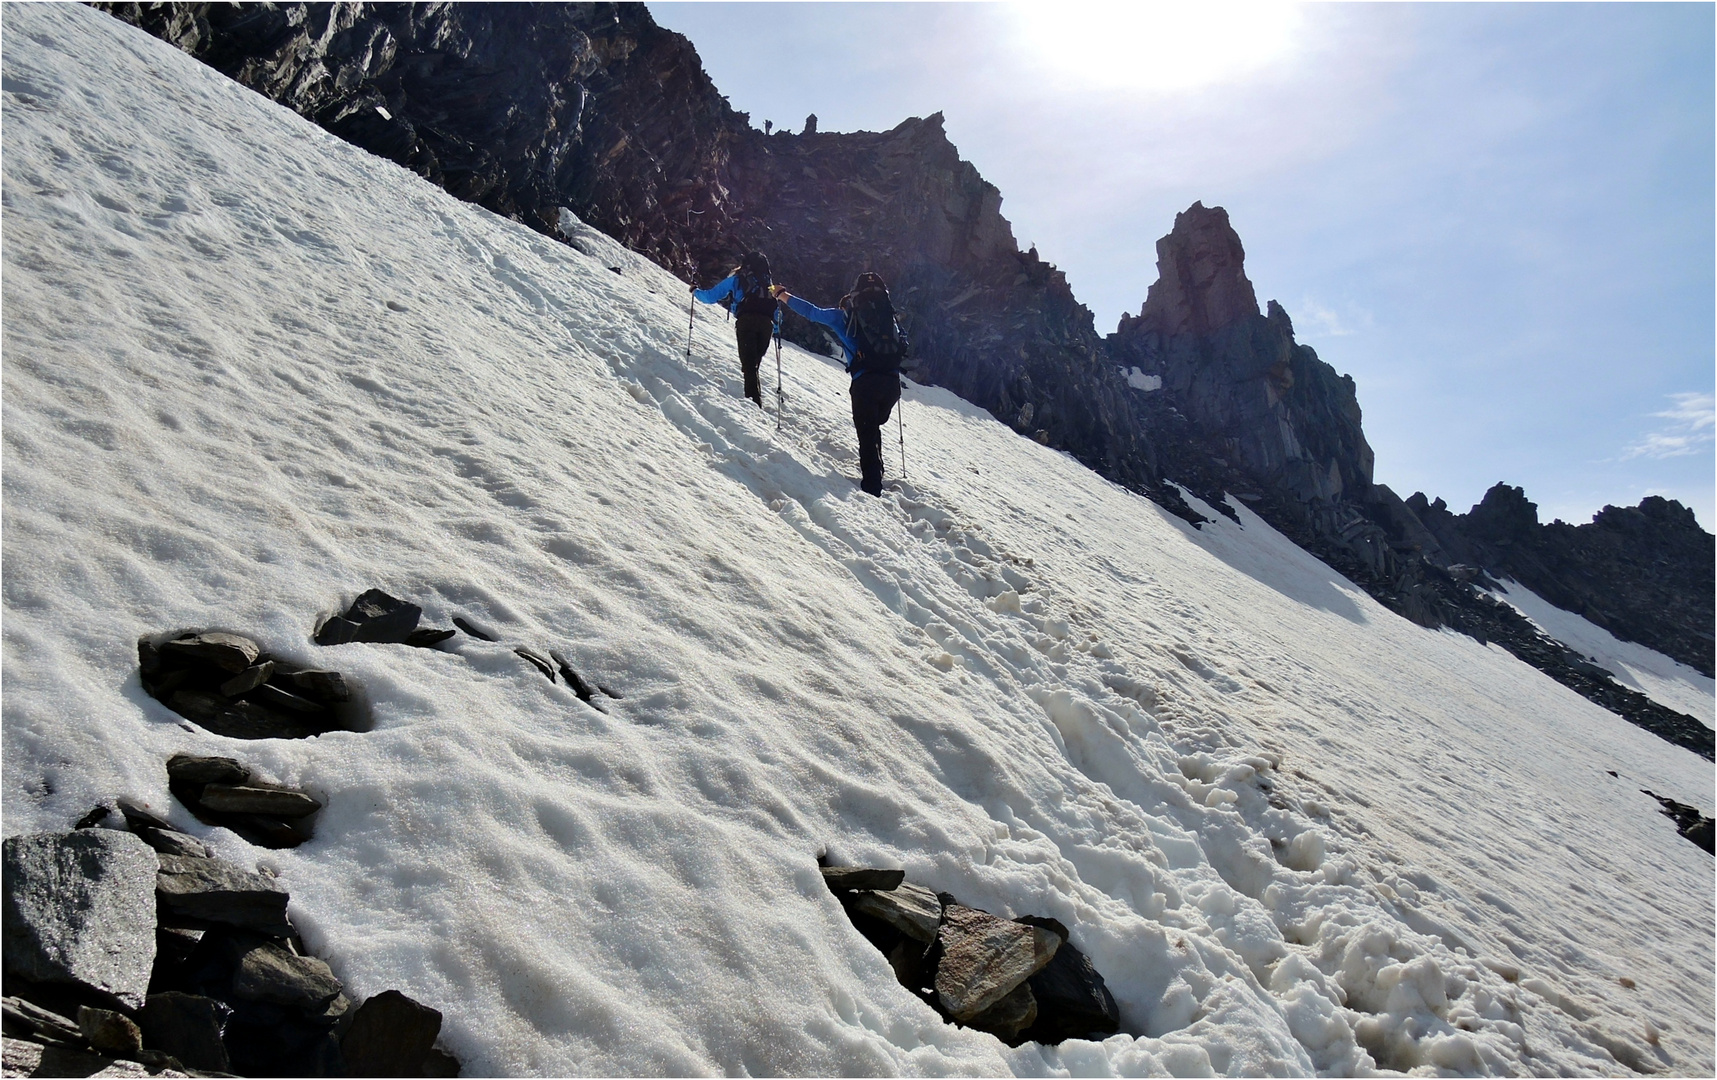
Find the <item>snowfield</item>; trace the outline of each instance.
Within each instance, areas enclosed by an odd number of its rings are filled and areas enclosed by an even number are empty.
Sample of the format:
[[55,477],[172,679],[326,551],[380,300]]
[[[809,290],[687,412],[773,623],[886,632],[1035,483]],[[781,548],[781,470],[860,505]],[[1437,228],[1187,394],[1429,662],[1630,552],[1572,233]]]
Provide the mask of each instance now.
[[[566,245],[471,206],[333,137],[144,34],[80,5],[5,5],[3,116],[4,833],[66,828],[101,800],[139,798],[232,859],[278,871],[305,939],[359,998],[393,986],[445,1012],[444,1042],[472,1074],[1596,1074],[1713,1072],[1713,860],[1680,837],[1642,787],[1713,812],[1713,765],[1631,726],[1494,648],[1400,620],[1247,512],[1197,530],[940,390],[912,385],[905,396],[906,479],[890,425],[888,492],[861,495],[844,376],[832,360],[785,347],[786,423],[743,400],[729,323],[701,308],[688,360],[686,286],[568,216]],[[1105,1041],[1017,1048],[947,1024],[905,990],[822,885],[816,858],[904,867],[911,879],[995,912],[1060,918],[1115,992],[1125,1030]],[[192,727],[140,689],[138,636],[205,627],[249,633],[280,657],[341,669],[362,686],[374,727],[299,741],[231,741]],[[327,800],[312,843],[276,852],[200,824],[168,795],[163,760],[177,751],[235,756]],[[502,639],[453,638],[443,652],[384,645],[314,646],[314,624],[372,585],[423,605],[430,626],[461,615]],[[624,694],[599,713],[513,655],[516,646],[561,650],[578,670]],[[1658,699],[1712,721],[1710,680]],[[1665,683],[1645,657],[1628,669],[1656,697]]]

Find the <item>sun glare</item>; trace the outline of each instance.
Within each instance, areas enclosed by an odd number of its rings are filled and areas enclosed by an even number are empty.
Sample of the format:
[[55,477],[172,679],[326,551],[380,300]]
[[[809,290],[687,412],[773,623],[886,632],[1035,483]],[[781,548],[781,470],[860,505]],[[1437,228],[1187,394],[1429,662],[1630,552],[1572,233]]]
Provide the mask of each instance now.
[[1023,3],[1008,5],[1015,24],[1016,47],[1043,66],[1049,78],[1066,86],[1123,89],[1153,93],[1188,91],[1240,79],[1288,57],[1297,41],[1303,14],[1297,3],[1243,2]]

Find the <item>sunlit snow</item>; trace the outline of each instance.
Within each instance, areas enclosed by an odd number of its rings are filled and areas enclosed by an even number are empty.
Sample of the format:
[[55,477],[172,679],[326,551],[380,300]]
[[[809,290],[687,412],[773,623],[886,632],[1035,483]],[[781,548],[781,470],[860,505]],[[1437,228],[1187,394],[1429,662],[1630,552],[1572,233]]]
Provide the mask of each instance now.
[[[859,494],[844,375],[832,361],[787,346],[785,423],[742,399],[730,325],[701,309],[688,358],[685,285],[575,220],[566,245],[483,211],[333,137],[144,34],[80,5],[4,6],[4,831],[60,829],[117,794],[144,800],[230,858],[277,869],[305,938],[359,998],[393,986],[446,1012],[445,1042],[472,1074],[806,1073],[1349,1074],[1381,1068],[1470,1073],[1711,1072],[1713,867],[1639,788],[1712,810],[1713,767],[1592,705],[1496,648],[1401,621],[1245,510],[1198,531],[940,390],[911,386],[904,399],[905,479],[892,424],[885,498]],[[911,879],[994,912],[1058,917],[1115,991],[1125,1032],[1104,1041],[1015,1048],[939,1020],[849,923],[815,868],[821,851],[837,861],[903,866]],[[245,631],[282,658],[337,667],[361,684],[375,726],[301,741],[235,742],[192,728],[139,688],[137,637],[189,627]],[[163,760],[176,751],[234,755],[329,802],[308,845],[272,852],[198,823],[167,794]],[[315,621],[372,585],[423,605],[430,625],[463,615],[503,640],[451,639],[448,651],[310,643]],[[553,648],[624,696],[599,714],[512,654]]]

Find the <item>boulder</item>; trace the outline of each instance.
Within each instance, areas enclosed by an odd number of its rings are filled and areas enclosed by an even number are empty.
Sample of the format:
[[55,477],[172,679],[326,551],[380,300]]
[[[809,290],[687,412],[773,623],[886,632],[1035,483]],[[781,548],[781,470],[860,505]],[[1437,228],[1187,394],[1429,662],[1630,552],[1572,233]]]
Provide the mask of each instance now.
[[252,774],[250,769],[234,759],[225,757],[203,757],[184,754],[175,754],[168,760],[166,767],[170,782],[189,784],[207,784],[212,783],[241,784],[249,780]]
[[399,1077],[457,1074],[426,1071],[426,1065],[444,1064],[447,1056],[433,1050],[442,1022],[442,1013],[417,1002],[396,990],[388,990],[369,998],[356,1012],[341,1042],[341,1047],[348,1072],[355,1076]]
[[325,704],[338,704],[350,700],[350,690],[342,674],[331,670],[304,670],[282,671],[281,665],[277,662],[275,675],[269,684]]
[[150,994],[138,1018],[145,1044],[151,1048],[169,1054],[190,1068],[215,1072],[228,1072],[229,1060],[223,1037],[232,1010],[225,1003],[209,997],[179,992]]
[[1063,939],[1052,930],[1002,919],[982,911],[956,904],[945,907],[937,938],[942,954],[935,981],[935,989],[942,1008],[956,1020],[966,1024],[995,1005],[1051,961]]
[[205,786],[198,798],[200,805],[207,809],[224,813],[240,813],[268,815],[286,818],[301,818],[321,810],[322,804],[312,797],[300,791],[282,788],[211,783]]
[[81,1005],[78,1010],[77,1026],[83,1036],[97,1052],[119,1057],[134,1057],[143,1050],[142,1034],[136,1023],[122,1013]]
[[421,608],[417,605],[402,601],[376,589],[370,589],[360,595],[343,615],[331,618],[318,629],[314,640],[321,645],[336,645],[351,642],[406,643],[421,618]]
[[858,893],[852,903],[854,910],[887,923],[918,942],[927,943],[935,940],[942,913],[942,904],[934,891],[909,883],[903,882],[894,889],[885,891],[865,891]]
[[219,688],[221,694],[230,697],[236,697],[245,694],[266,682],[273,673],[274,665],[273,661],[263,661],[246,668],[221,684]]
[[199,924],[222,924],[251,930],[273,937],[288,937],[293,931],[286,914],[288,894],[277,887],[272,879],[221,859],[162,855],[154,889],[164,917],[170,915]]
[[313,1015],[322,1013],[341,992],[341,984],[326,963],[318,958],[297,955],[271,942],[256,942],[240,955],[232,981],[232,995],[236,1000],[264,1002],[286,1006]]
[[1021,1033],[1038,1021],[1039,1007],[1029,981],[1020,984],[994,1004],[966,1022],[971,1027],[991,1033],[1011,1045],[1015,1045],[1024,1040]]
[[1085,955],[1068,940],[1066,928],[1056,920],[1026,916],[1015,921],[1051,929],[1064,939],[1050,963],[1028,980],[1037,1003],[1037,1019],[1023,1034],[1024,1038],[1047,1044],[1058,1043],[1068,1038],[1104,1037],[1120,1030],[1118,1007],[1104,980]]
[[256,664],[261,649],[254,640],[237,634],[218,632],[205,632],[186,635],[168,642],[159,649],[163,661],[180,661],[212,666],[236,674]]
[[59,833],[42,833],[6,838],[3,848],[4,967],[6,976],[39,982],[66,983],[92,988],[135,1008],[143,1003],[155,954],[157,856],[141,839],[128,833],[93,829]]
[[893,890],[900,886],[904,878],[904,870],[824,866],[820,869],[827,887],[834,892],[842,892],[864,890]]

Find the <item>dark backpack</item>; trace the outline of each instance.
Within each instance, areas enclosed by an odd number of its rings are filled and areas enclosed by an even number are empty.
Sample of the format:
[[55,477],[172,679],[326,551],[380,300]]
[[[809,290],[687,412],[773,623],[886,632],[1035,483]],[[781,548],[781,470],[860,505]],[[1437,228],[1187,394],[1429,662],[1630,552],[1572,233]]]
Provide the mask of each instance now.
[[774,316],[778,304],[769,292],[772,282],[768,261],[761,253],[750,253],[735,271],[736,284],[739,292],[739,300],[732,310],[739,315],[754,314]]
[[875,274],[866,274],[861,279],[859,288],[847,298],[848,331],[858,350],[849,365],[850,370],[898,370],[907,357],[909,345],[907,337],[898,325],[894,309],[886,287]]

